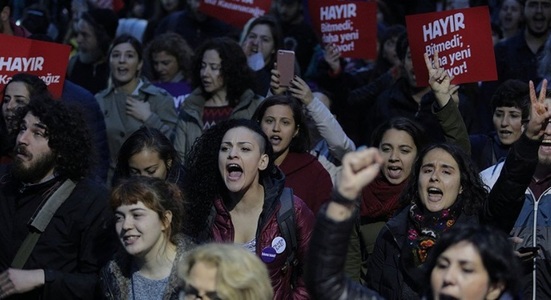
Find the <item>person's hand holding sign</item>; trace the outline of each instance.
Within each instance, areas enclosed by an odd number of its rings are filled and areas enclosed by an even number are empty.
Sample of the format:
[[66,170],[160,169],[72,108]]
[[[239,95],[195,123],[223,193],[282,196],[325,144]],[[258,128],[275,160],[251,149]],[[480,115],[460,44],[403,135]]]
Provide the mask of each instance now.
[[458,90],[459,86],[450,83],[454,77],[450,77],[448,73],[444,68],[440,67],[438,59],[438,53],[436,50],[432,62],[427,53],[424,54],[424,57],[429,76],[429,80],[428,82],[431,88],[434,93],[438,103],[440,107],[444,107],[448,102],[451,98],[457,105],[459,103]]

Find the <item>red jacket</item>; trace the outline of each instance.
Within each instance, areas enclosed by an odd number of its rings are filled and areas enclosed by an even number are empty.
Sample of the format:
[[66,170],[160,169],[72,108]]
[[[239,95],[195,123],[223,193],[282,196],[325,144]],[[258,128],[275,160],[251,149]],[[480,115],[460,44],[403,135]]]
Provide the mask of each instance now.
[[[291,243],[287,242],[287,246],[281,254],[276,255],[275,260],[266,264],[274,291],[274,299],[310,299],[302,277],[302,271],[304,259],[308,249],[309,243],[315,220],[313,213],[300,198],[294,195],[295,222],[297,233],[297,240],[298,244],[297,255],[299,262],[299,274],[297,285],[294,289],[290,289],[292,270],[285,270],[284,267],[290,250],[289,248]],[[264,181],[265,195],[264,206],[258,222],[256,237],[256,253],[260,258],[264,249],[272,246],[272,241],[277,237],[282,237],[277,221],[277,213],[280,207],[279,197],[283,189],[283,176],[277,180],[269,179]],[[214,240],[218,242],[233,242],[234,238],[234,229],[229,212],[221,199],[217,199],[214,204],[217,212],[212,229],[212,235]]]
[[301,198],[315,214],[323,204],[329,201],[332,189],[332,183],[330,175],[327,171],[316,158],[308,153],[295,153],[289,152],[284,160],[279,167],[285,175],[285,186],[293,189],[295,195]]

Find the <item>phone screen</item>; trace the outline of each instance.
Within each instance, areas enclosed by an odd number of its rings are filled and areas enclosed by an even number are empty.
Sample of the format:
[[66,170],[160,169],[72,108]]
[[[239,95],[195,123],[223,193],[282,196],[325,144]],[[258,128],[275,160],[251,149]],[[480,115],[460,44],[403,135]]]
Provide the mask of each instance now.
[[280,86],[289,87],[290,83],[293,79],[294,75],[295,55],[294,51],[282,50],[278,50],[277,59],[277,69],[280,75]]
[[530,252],[534,253],[538,251],[539,249],[539,247],[522,247],[518,249],[518,252],[521,253],[526,253]]

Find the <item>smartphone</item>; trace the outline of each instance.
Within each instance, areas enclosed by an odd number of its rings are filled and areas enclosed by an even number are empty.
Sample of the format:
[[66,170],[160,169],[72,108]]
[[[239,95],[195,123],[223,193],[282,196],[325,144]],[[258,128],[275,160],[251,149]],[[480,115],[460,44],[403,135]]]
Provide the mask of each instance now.
[[277,69],[280,75],[280,86],[286,87],[290,86],[294,76],[295,59],[295,55],[294,51],[284,50],[278,50],[277,57]]
[[539,246],[535,246],[537,247],[522,247],[518,249],[518,252],[522,254],[532,252],[532,253],[536,253],[539,249]]

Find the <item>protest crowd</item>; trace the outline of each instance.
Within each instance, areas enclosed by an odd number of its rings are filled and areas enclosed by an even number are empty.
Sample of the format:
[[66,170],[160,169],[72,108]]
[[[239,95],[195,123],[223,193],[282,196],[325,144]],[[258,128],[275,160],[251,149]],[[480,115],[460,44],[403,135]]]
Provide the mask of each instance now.
[[551,90],[551,0],[261,0],[0,0],[0,105],[0,299],[208,299],[213,300],[326,299],[551,299]]

